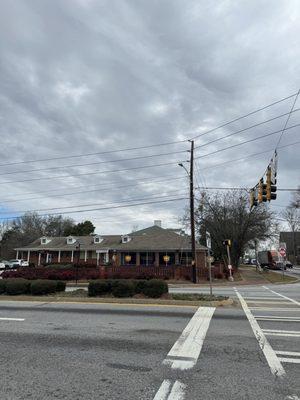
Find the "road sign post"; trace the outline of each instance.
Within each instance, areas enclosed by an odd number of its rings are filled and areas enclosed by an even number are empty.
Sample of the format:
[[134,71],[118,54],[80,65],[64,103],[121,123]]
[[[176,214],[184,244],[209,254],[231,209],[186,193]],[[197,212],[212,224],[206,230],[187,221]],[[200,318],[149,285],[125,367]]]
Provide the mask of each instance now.
[[211,237],[209,232],[207,230],[206,232],[206,243],[208,250],[208,263],[209,273],[210,291],[210,296],[212,296],[212,275],[211,266],[212,258],[210,254],[211,250]]

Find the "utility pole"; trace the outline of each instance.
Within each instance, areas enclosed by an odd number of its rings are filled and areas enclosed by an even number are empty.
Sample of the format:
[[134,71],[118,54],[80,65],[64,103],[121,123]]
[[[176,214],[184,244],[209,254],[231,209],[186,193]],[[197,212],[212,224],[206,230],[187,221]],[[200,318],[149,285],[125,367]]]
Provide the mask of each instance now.
[[191,235],[191,239],[192,261],[192,281],[193,283],[197,283],[197,272],[196,274],[197,268],[196,247],[195,232],[195,228],[194,205],[194,142],[195,141],[191,140],[191,144],[190,167],[190,171],[189,175],[190,181],[190,215]]
[[192,268],[192,282],[197,284],[197,263],[196,252],[195,229],[194,206],[194,141],[190,140],[191,145],[190,156],[190,167],[189,171],[182,163],[177,164],[185,170],[189,178],[190,188],[190,217],[191,237],[191,246],[192,260],[191,264]]

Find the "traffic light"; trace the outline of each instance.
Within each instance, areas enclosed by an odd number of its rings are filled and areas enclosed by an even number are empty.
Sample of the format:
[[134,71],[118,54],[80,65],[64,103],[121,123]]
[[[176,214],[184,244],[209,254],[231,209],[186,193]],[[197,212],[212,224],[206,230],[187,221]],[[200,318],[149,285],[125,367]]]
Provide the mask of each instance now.
[[267,186],[268,185],[264,184],[264,180],[262,177],[259,182],[258,189],[258,203],[265,202],[267,201]]
[[223,241],[223,245],[226,246],[232,247],[231,246],[231,239],[227,239]]
[[257,196],[257,192],[256,188],[252,188],[250,191],[250,210],[254,207],[258,205],[258,204],[256,196]]
[[[276,185],[273,185],[272,184],[272,174],[270,166],[267,171],[266,188],[266,196],[268,201],[274,200],[277,198],[277,194],[276,193],[277,189]],[[276,184],[276,178],[274,178],[274,183]]]

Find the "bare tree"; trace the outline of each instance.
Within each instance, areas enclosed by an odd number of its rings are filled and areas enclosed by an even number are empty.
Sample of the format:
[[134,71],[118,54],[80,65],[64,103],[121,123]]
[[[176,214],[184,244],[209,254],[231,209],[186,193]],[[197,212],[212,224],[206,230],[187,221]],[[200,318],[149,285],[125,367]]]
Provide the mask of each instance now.
[[[292,234],[293,259],[296,260],[297,251],[296,250],[296,241],[295,234],[300,228],[300,210],[299,206],[300,200],[300,196],[299,194],[294,196],[294,198],[289,206],[283,211],[282,215],[288,224]],[[300,192],[296,192],[296,193],[300,193]]]
[[232,245],[231,250],[232,260],[234,265],[238,267],[240,259],[248,245],[252,243],[256,240],[261,241],[271,238],[274,234],[276,229],[272,215],[268,207],[262,204],[254,208],[250,212],[248,194],[244,191],[229,191],[225,193],[217,193],[213,195],[204,194],[201,199],[198,207],[196,219],[197,229],[199,233],[201,243],[205,245],[205,232],[209,230],[212,240],[212,248],[216,257],[225,260],[227,259],[226,253],[226,249],[223,245],[224,239],[231,239]]

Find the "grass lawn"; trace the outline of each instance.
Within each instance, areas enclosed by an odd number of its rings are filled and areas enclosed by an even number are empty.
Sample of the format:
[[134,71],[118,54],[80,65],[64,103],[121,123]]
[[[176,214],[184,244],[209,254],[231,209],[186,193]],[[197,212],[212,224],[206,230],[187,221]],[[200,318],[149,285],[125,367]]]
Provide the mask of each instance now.
[[267,280],[272,283],[289,283],[297,281],[297,278],[292,277],[285,274],[283,277],[282,273],[278,273],[271,271],[267,271],[269,272],[263,272],[261,275]]

